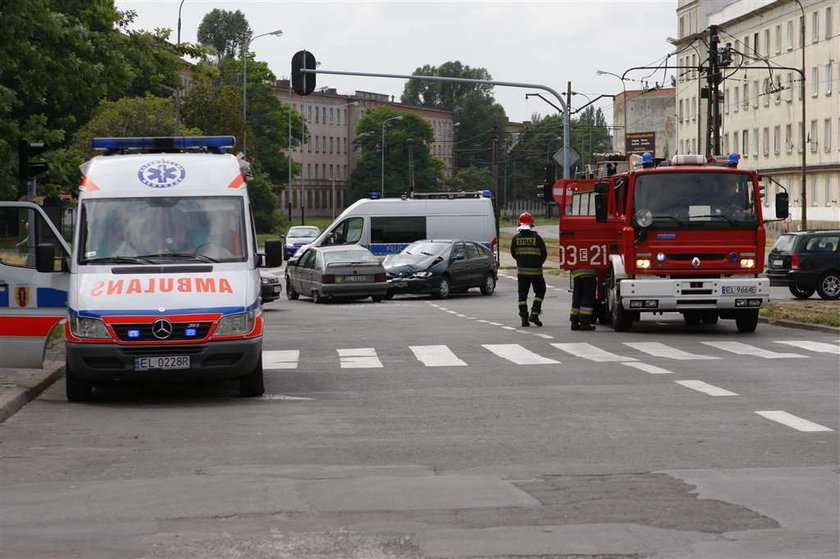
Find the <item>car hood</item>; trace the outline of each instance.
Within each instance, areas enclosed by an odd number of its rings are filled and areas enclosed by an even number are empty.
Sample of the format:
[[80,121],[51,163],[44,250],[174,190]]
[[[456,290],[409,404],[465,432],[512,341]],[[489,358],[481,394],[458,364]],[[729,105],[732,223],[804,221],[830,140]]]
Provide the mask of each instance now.
[[425,270],[442,261],[444,257],[438,256],[412,255],[402,254],[390,255],[384,260],[383,265],[387,272],[396,275],[418,271]]
[[316,239],[312,237],[287,237],[286,239],[287,243],[292,244],[298,246],[302,246],[310,243]]
[[74,274],[71,279],[69,307],[78,312],[87,312],[100,315],[173,313],[236,312],[251,306],[256,300],[260,290],[259,275],[250,270],[216,270],[211,272],[191,273],[88,273]]

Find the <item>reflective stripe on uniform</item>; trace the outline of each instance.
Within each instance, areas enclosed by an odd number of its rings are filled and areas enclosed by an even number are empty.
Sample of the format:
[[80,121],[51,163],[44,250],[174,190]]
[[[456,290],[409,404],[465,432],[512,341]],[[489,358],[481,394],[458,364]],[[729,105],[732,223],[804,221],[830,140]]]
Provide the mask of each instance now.
[[597,275],[597,273],[595,270],[585,269],[576,269],[571,272],[571,278],[593,277]]

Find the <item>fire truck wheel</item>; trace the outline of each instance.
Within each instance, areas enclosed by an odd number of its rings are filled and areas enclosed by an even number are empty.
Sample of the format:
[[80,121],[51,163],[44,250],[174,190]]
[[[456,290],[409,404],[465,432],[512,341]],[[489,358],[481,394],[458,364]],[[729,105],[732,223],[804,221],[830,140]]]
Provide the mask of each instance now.
[[611,277],[609,295],[610,299],[609,303],[611,312],[612,324],[614,331],[619,332],[629,331],[631,329],[633,320],[633,313],[624,309],[621,304],[617,299],[617,287]]
[[744,310],[736,311],[735,319],[738,331],[742,333],[750,333],[755,331],[758,322],[759,314],[758,309],[750,309],[748,310]]
[[66,396],[68,401],[73,402],[80,402],[89,401],[92,396],[93,382],[79,377],[74,374],[68,362],[66,362],[65,369],[65,374]]
[[719,316],[717,312],[713,311],[705,311],[702,313],[701,320],[702,324],[709,325],[713,325],[718,323]]
[[244,397],[255,397],[262,396],[265,392],[264,384],[262,358],[260,357],[254,370],[245,376],[240,378],[240,395]]
[[683,314],[684,320],[687,325],[696,325],[700,324],[702,316],[699,311],[684,311]]
[[596,319],[600,324],[605,325],[612,325],[612,318],[604,302],[596,301],[593,306],[593,313]]

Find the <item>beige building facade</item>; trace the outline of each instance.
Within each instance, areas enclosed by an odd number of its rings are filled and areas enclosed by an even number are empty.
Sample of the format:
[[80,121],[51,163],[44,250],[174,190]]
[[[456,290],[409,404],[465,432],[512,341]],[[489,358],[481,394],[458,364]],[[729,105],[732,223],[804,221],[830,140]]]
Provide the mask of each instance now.
[[[291,206],[291,216],[300,217],[302,208],[306,216],[323,216],[334,217],[354,201],[346,199],[350,177],[361,154],[354,150],[357,125],[368,109],[387,105],[398,111],[415,114],[428,122],[434,132],[434,143],[430,146],[431,154],[444,160],[446,172],[451,173],[453,169],[454,124],[452,112],[402,104],[383,94],[359,91],[351,95],[339,94],[335,89],[323,88],[307,96],[300,96],[290,90],[288,80],[279,80],[276,84],[276,91],[279,98],[302,116],[308,131],[308,142],[293,148],[290,153],[292,159],[301,165],[301,174],[293,178],[290,186],[281,194],[280,206],[288,212]],[[292,138],[301,138],[303,131],[291,129]]]
[[[802,214],[802,192],[801,177],[803,146],[806,160],[805,198],[808,227],[840,227],[840,4],[835,0],[800,0],[801,4],[792,0],[735,0],[712,2],[697,0],[679,0],[677,12],[678,32],[678,65],[697,67],[707,60],[708,25],[719,25],[721,48],[728,43],[736,52],[720,86],[723,97],[720,107],[722,120],[721,149],[722,153],[739,152],[742,166],[753,169],[778,181],[789,192],[791,204],[791,230],[799,227]],[[676,91],[678,147],[679,153],[705,153],[706,100],[700,98],[699,86],[706,86],[705,75],[693,70],[680,70],[678,74]],[[773,202],[780,187],[766,180],[765,211],[773,214]],[[800,74],[793,69],[802,69],[803,47],[805,56],[805,91],[802,97]],[[802,25],[806,30],[804,45],[800,37]],[[805,107],[805,123],[802,119],[803,103]]]
[[613,106],[613,123],[615,127],[613,138],[613,150],[617,152],[630,153],[652,152],[656,158],[668,158],[676,153],[676,124],[674,115],[675,88],[660,88],[658,89],[624,91],[616,96]]

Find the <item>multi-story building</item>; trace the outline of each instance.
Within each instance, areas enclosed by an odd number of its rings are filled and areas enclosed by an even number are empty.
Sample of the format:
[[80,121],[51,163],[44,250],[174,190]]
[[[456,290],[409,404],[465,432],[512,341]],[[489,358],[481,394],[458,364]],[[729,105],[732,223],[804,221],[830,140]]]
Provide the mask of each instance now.
[[[394,102],[393,97],[381,94],[359,91],[352,95],[344,95],[331,88],[323,88],[307,96],[300,96],[290,90],[288,80],[279,80],[276,85],[277,96],[301,115],[307,126],[309,141],[292,149],[290,154],[293,160],[301,164],[301,174],[293,178],[291,184],[281,196],[280,206],[298,217],[302,211],[311,216],[335,216],[354,200],[345,199],[350,177],[360,155],[354,148],[358,123],[368,109],[380,106],[389,106],[398,111],[412,113],[426,120],[433,129],[435,139],[430,148],[432,155],[442,158],[447,172],[452,173],[454,127],[453,112],[408,105]],[[294,129],[290,131],[292,138],[300,138],[303,131]]]
[[675,88],[655,88],[653,89],[624,91],[616,96],[613,106],[613,123],[615,127],[613,138],[613,150],[617,152],[636,153],[652,152],[656,158],[668,158],[676,153],[675,102]]
[[[806,176],[804,194],[808,227],[840,227],[840,5],[834,0],[723,0],[716,2],[697,0],[679,0],[677,12],[679,35],[675,41],[679,66],[706,67],[709,24],[719,26],[720,47],[731,46],[735,53],[731,66],[723,72],[720,135],[722,153],[738,152],[746,166],[778,181],[790,193],[792,227],[801,224],[803,199],[802,158],[804,149]],[[679,71],[677,82],[678,149],[680,153],[705,153],[707,101],[701,100],[700,88],[706,86],[706,74],[692,69]],[[779,187],[771,183],[763,200],[769,213]],[[803,98],[799,70],[803,70],[803,51],[805,80]],[[801,117],[804,102],[805,122]],[[804,43],[800,37],[804,28]]]

